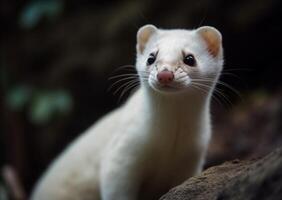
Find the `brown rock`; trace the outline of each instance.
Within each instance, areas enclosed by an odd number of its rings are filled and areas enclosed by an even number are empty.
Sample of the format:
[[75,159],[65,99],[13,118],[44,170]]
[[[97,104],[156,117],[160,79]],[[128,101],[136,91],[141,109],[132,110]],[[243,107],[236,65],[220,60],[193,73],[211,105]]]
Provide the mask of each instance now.
[[170,190],[168,193],[161,197],[161,200],[228,200],[280,200],[282,197],[282,149],[279,149],[260,159],[243,161],[237,160],[232,161],[221,164],[221,165],[212,167],[206,170],[200,175],[189,179],[182,184]]

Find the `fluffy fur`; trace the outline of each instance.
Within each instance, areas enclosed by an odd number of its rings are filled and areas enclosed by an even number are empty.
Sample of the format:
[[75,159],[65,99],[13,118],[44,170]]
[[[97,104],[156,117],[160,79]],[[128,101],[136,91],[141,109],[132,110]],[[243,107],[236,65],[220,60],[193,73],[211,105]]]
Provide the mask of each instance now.
[[[209,109],[212,92],[222,69],[223,59],[220,33],[212,27],[202,27],[195,30],[166,30],[158,29],[152,25],[147,25],[140,28],[137,34],[137,57],[136,66],[140,79],[141,86],[127,101],[124,105],[110,113],[97,122],[69,146],[52,164],[36,186],[31,199],[36,200],[143,200],[156,199],[173,187],[190,177],[201,172],[211,133],[210,113]],[[162,85],[156,77],[162,70],[170,70],[173,74],[175,79],[167,85]],[[196,66],[188,66],[183,61],[183,57],[188,54],[192,54],[196,61]],[[145,64],[151,53],[155,54],[156,60],[152,65]]]

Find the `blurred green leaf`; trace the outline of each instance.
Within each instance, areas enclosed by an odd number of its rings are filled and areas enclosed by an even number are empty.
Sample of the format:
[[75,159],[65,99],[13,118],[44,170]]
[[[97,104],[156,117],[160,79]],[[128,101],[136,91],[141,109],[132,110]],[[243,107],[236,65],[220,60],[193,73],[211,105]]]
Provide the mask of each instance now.
[[27,86],[18,86],[20,87],[16,87],[9,90],[7,95],[6,98],[6,103],[9,107],[10,109],[18,111],[18,110],[22,109],[24,105],[28,102],[31,96],[32,92],[31,93],[31,88]]
[[52,104],[52,100],[49,94],[43,93],[39,93],[34,99],[31,105],[29,114],[31,122],[37,124],[44,124],[50,120],[54,108]]
[[66,113],[70,111],[72,107],[72,99],[71,95],[67,92],[62,90],[63,91],[47,91],[38,93],[34,98],[32,102],[29,115],[30,117],[31,122],[35,124],[45,124],[49,122],[56,114],[62,114]]
[[8,200],[8,192],[7,192],[5,187],[0,183],[0,200]]
[[55,19],[62,13],[63,9],[63,1],[61,0],[34,0],[29,3],[26,6],[22,11],[20,15],[19,23],[22,28],[29,29],[35,27],[40,21],[43,17],[45,17],[50,21],[54,20]]
[[53,102],[56,107],[59,112],[64,113],[70,111],[72,106],[72,99],[70,94],[64,91],[57,91],[54,96]]
[[30,105],[28,114],[31,122],[35,124],[45,124],[51,120],[54,116],[64,114],[69,112],[72,108],[73,103],[72,96],[67,91],[61,90],[54,91],[52,90],[43,90],[37,91],[28,86],[21,85],[13,88],[9,90],[6,96],[5,100],[7,105],[11,110],[18,111],[24,108],[28,103],[29,107]]

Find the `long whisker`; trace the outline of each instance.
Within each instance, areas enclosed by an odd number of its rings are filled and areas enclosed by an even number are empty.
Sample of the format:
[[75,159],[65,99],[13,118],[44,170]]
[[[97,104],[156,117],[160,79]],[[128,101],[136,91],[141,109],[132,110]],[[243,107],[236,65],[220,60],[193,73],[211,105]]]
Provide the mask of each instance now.
[[[206,95],[210,92],[209,91],[208,89],[201,88],[203,87],[198,86],[193,83],[191,85],[192,89],[193,87],[200,91],[201,92]],[[212,97],[216,102],[217,103],[220,105],[221,105],[221,102],[217,96],[213,95],[212,96]]]
[[227,88],[234,93],[239,97],[242,102],[243,100],[243,99],[240,93],[238,92],[240,91],[238,91],[234,88],[228,84],[219,80],[218,79],[217,84],[218,84],[223,86]]
[[[209,88],[205,88],[207,89],[201,87],[201,86],[196,83],[192,82],[192,86],[197,87],[197,89],[204,91],[205,91],[206,94],[210,93],[209,92]],[[212,95],[212,97],[216,102],[217,103],[220,105],[222,105],[221,101],[220,100],[216,95],[214,92]]]
[[139,81],[135,82],[131,82],[133,83],[129,84],[125,87],[124,88],[122,92],[121,91],[121,96],[122,96],[134,85],[139,84]]
[[122,98],[125,94],[126,92],[135,87],[139,85],[139,81],[135,82],[133,82],[129,84],[124,88],[119,97],[118,102],[120,102]]
[[[135,83],[137,84],[131,86],[131,87],[127,89],[127,92],[129,92],[129,95],[135,91],[139,86],[139,83]],[[120,101],[122,99],[119,99],[119,103]]]
[[223,71],[224,72],[238,71],[242,72],[240,71],[253,71],[253,69],[248,67],[237,67],[239,68],[231,67],[233,68],[227,67],[229,68],[224,68]]
[[233,73],[227,72],[223,72],[219,75],[222,77],[223,76],[229,76],[240,79],[241,81],[241,78],[237,75]]
[[[218,80],[217,83],[217,85],[219,85],[223,86],[231,91],[240,98],[241,101],[243,101],[243,99],[240,93],[234,88],[228,84],[222,81]],[[201,79],[192,79],[198,82],[206,82],[213,83],[214,81],[213,79],[203,78]]]
[[122,74],[113,76],[107,79],[110,80],[118,78],[123,77],[133,76],[138,77],[138,74],[134,73],[130,73],[126,74]]
[[129,76],[131,77],[126,77],[118,80],[113,83],[108,89],[107,91],[109,91],[116,85],[121,82],[128,80],[136,79],[136,77],[134,76]]
[[120,70],[126,70],[124,69],[129,70],[134,69],[135,71],[135,66],[133,65],[125,65],[121,66],[114,70],[113,73]]
[[121,89],[129,84],[134,83],[132,82],[136,82],[139,80],[134,80],[136,79],[132,80],[123,84],[117,88],[113,94],[116,95],[118,91],[122,90]]
[[[214,93],[212,94],[217,95],[220,97],[222,97],[222,101],[226,103],[225,105],[228,105],[228,107],[232,107],[232,103],[226,95],[221,91],[217,88],[214,88]],[[211,87],[212,86],[200,83],[197,82],[196,84],[194,81],[194,84],[199,86],[200,87],[204,87],[208,89],[208,91]],[[216,97],[214,96],[213,96],[214,98]]]

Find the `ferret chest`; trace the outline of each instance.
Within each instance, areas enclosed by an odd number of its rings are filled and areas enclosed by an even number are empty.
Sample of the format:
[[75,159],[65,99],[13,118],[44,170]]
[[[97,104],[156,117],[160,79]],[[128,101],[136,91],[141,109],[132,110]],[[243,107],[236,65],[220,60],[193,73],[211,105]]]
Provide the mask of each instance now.
[[156,199],[160,197],[160,195],[165,193],[174,186],[179,184],[189,177],[193,175],[198,170],[199,157],[200,153],[193,150],[189,151],[190,148],[186,146],[186,149],[178,148],[180,146],[175,146],[171,145],[171,146],[156,149],[152,149],[152,151],[148,157],[145,163],[144,169],[142,179],[142,185],[140,193],[142,195],[151,194],[140,199]]

